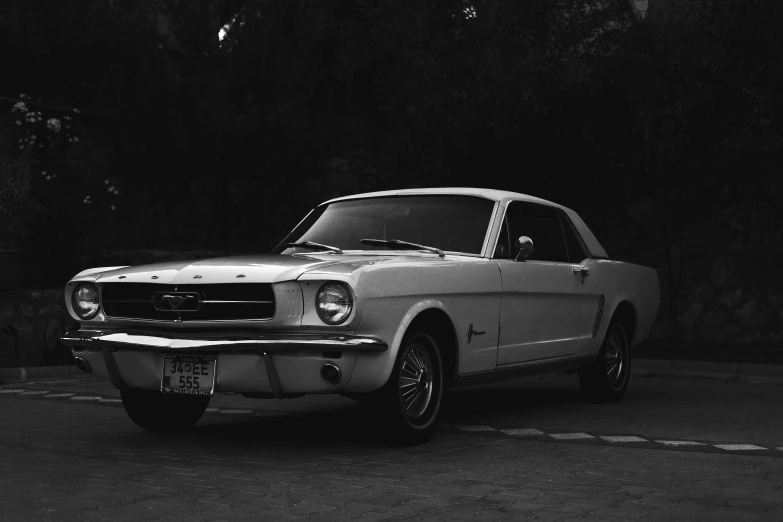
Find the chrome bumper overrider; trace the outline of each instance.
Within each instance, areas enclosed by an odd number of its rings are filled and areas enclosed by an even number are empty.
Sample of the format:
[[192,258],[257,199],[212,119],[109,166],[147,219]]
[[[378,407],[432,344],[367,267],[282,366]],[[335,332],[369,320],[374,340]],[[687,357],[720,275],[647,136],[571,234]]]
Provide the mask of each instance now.
[[[276,397],[283,397],[284,391],[272,355],[285,355],[311,351],[314,355],[325,352],[372,353],[384,352],[389,348],[385,341],[376,338],[334,334],[291,334],[204,336],[177,337],[155,334],[125,333],[114,331],[80,330],[65,334],[61,339],[62,343],[77,353],[92,352],[104,361],[106,372],[113,385],[121,390],[128,387],[117,365],[116,357],[126,352],[168,354],[184,353],[191,354],[232,354],[262,357],[271,390]],[[102,352],[102,356],[94,352]]]

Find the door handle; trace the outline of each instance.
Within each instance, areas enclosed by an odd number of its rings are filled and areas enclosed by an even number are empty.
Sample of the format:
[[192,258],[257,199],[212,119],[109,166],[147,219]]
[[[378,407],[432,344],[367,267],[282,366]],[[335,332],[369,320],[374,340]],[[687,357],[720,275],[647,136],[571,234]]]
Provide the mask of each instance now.
[[578,273],[583,277],[585,277],[589,275],[589,267],[585,266],[573,266],[572,269],[574,273]]

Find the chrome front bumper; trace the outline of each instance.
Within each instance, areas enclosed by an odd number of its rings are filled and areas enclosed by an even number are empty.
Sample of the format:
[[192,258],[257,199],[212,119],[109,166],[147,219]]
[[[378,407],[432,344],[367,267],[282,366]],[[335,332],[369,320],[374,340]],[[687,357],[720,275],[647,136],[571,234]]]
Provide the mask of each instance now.
[[[377,338],[345,335],[280,334],[272,335],[192,336],[184,337],[155,334],[125,333],[113,331],[81,330],[68,333],[61,338],[62,343],[71,348],[74,356],[86,361],[96,376],[107,378],[120,390],[128,388],[158,389],[164,354],[194,354],[212,355],[217,358],[217,374],[215,391],[270,393],[277,397],[301,393],[333,393],[344,389],[348,383],[360,354],[380,354],[388,349],[387,343]],[[338,384],[327,384],[320,376],[320,369],[326,362],[339,365],[344,379]]]

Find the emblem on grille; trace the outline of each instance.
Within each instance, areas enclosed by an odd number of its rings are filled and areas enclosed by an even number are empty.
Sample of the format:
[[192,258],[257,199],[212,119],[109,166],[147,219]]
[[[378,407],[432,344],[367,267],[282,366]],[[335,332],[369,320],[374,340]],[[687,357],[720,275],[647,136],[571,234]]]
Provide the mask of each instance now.
[[199,301],[197,293],[186,292],[168,293],[159,292],[154,294],[153,298],[156,309],[163,311],[193,311],[198,310]]
[[167,303],[172,310],[178,310],[182,304],[191,299],[193,299],[193,295],[184,295],[186,296],[178,295],[167,295],[169,294],[161,296],[161,302]]

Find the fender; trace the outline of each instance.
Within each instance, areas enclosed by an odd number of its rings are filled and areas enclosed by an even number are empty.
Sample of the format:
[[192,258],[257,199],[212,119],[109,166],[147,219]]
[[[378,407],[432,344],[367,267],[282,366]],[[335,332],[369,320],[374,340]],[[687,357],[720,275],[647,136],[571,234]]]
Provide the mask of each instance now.
[[[603,316],[599,330],[595,337],[603,343],[603,339],[620,303],[624,301],[630,301],[630,297],[624,292],[619,292],[612,296],[612,300],[606,303],[604,309]],[[629,338],[629,344],[632,342]]]
[[645,317],[641,316],[642,311],[639,310],[632,300],[630,296],[623,292],[616,295],[612,303],[611,310],[608,314],[605,314],[599,333],[596,337],[601,339],[602,342],[611,321],[614,317],[618,307],[624,301],[628,302],[633,309],[635,317],[634,332],[633,338],[628,339],[629,348],[638,345],[648,333],[649,327],[645,321]]
[[416,302],[406,309],[395,329],[388,332],[391,338],[389,342],[389,350],[380,357],[376,355],[366,354],[361,355],[357,361],[357,366],[346,386],[348,391],[363,392],[374,390],[384,385],[388,380],[391,374],[404,336],[414,319],[427,309],[438,309],[444,312],[451,319],[448,307],[439,299],[425,299]]
[[81,278],[81,281],[93,281],[98,277],[93,277],[90,279],[84,279],[90,276],[97,276],[103,273],[124,268],[130,268],[127,266],[113,266],[111,267],[100,267],[87,269],[80,272],[73,277],[72,280],[76,280],[77,278]]
[[[441,310],[451,319],[451,315],[442,301],[435,299],[428,299],[420,301],[413,305],[403,317],[392,340],[390,352],[393,356],[393,360],[395,360],[405,334],[416,317],[424,311],[430,309],[436,308]],[[390,368],[389,374],[392,372]]]
[[614,316],[620,303],[627,300],[634,310],[636,322],[634,326],[634,334],[633,338],[628,340],[630,347],[636,346],[644,340],[649,334],[653,324],[657,316],[659,305],[659,294],[657,294],[653,300],[654,306],[645,306],[645,301],[638,298],[634,299],[630,293],[623,291],[619,291],[614,297],[611,303],[611,307],[606,307],[602,324],[597,337],[603,338],[609,323]]

